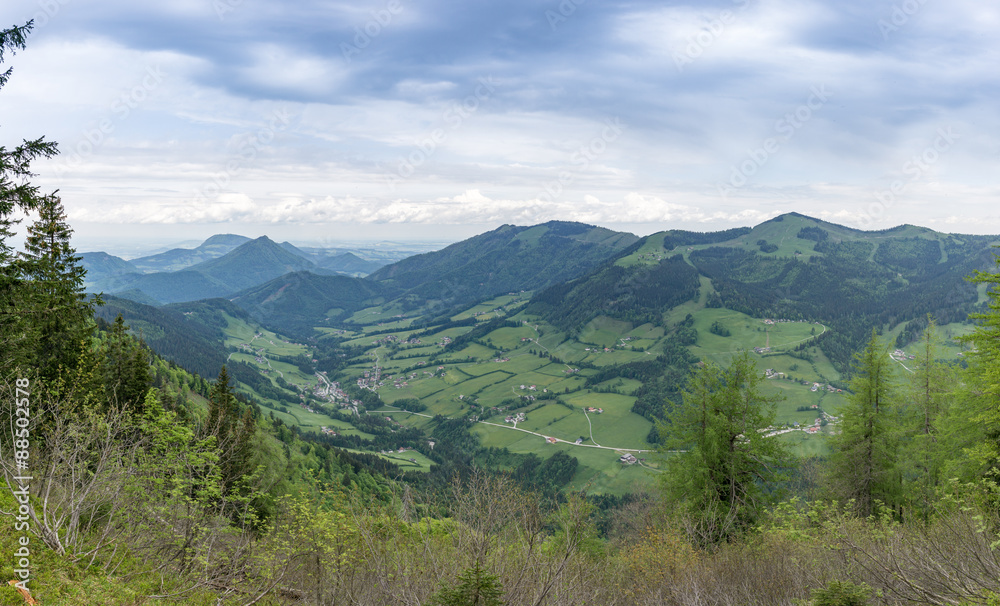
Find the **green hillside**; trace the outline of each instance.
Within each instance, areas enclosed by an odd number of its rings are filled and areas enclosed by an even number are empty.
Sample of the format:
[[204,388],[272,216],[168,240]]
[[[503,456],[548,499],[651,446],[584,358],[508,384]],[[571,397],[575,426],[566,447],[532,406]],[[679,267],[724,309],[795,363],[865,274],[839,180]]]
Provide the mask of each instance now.
[[449,246],[439,251],[413,256],[378,270],[368,277],[400,293],[406,292],[421,298],[438,300],[447,305],[460,304],[491,297],[503,293],[537,289],[580,276],[637,242],[638,238],[633,235],[576,223],[552,222],[529,227],[506,225],[492,231]]

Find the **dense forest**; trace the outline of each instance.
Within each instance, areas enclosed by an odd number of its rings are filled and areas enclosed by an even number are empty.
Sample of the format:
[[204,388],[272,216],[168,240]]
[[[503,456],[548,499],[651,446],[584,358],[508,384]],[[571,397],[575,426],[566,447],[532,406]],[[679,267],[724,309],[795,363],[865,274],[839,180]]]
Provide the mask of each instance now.
[[[727,367],[695,360],[682,344],[693,328],[689,318],[667,327],[678,343],[651,360],[605,368],[586,379],[592,387],[615,377],[642,380],[635,412],[654,420],[666,467],[655,487],[617,498],[564,490],[579,462],[563,452],[546,458],[482,446],[466,418],[433,418],[434,446],[421,434],[374,415],[351,417],[359,434],[308,436],[233,389],[233,380],[252,381],[250,369],[220,361],[205,345],[217,307],[206,304],[162,311],[190,340],[159,345],[192,351],[188,369],[166,361],[148,347],[163,336],[136,326],[137,338],[115,308],[134,304],[88,296],[61,198],[32,184],[31,162],[57,154],[56,145],[40,137],[0,151],[0,464],[1,572],[12,582],[0,588],[0,604],[183,604],[618,605],[1000,605],[1000,274],[970,268],[984,260],[961,254],[969,242],[953,241],[948,261],[924,264],[941,250],[913,240],[874,250],[833,242],[817,230],[806,234],[834,256],[877,256],[897,271],[848,279],[823,260],[776,260],[754,252],[714,248],[690,255],[694,267],[676,255],[644,268],[603,267],[596,282],[553,286],[535,302],[541,309],[561,298],[626,318],[650,319],[652,309],[694,297],[700,273],[711,278],[724,305],[754,314],[814,315],[835,324],[843,337],[819,342],[850,373],[849,400],[828,458],[797,459],[769,435],[778,401],[760,388],[764,379],[748,353],[737,355]],[[877,327],[916,311],[928,316],[907,326],[920,345],[910,373],[900,374]],[[968,314],[977,324],[962,365],[942,361],[936,319]],[[408,447],[434,462],[429,473],[416,474],[356,447]],[[0,31],[0,56],[24,49],[30,24]],[[22,251],[10,245],[19,212],[30,218]],[[508,324],[500,318],[466,333],[470,343]],[[852,300],[861,312],[848,316],[830,300]],[[573,238],[573,226],[552,224],[553,238]],[[208,320],[194,329],[184,313],[200,314]],[[376,393],[357,394],[363,405],[378,405]],[[979,285],[986,286],[987,306],[975,306]],[[496,286],[506,288],[514,278],[501,271]],[[675,231],[674,246],[696,240]],[[583,316],[552,319],[578,326]],[[598,255],[590,243],[575,250]]]

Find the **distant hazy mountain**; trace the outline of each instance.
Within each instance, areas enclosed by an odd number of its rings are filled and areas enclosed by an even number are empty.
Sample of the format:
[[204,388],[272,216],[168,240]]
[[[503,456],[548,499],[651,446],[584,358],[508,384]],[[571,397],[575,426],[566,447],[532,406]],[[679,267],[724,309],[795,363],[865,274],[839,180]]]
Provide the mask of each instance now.
[[287,251],[302,257],[311,261],[319,267],[335,272],[359,277],[367,275],[385,265],[385,263],[366,260],[351,252],[325,249],[302,249],[284,241],[280,246]]
[[251,240],[245,236],[230,234],[213,235],[194,249],[177,248],[158,254],[134,259],[130,262],[142,273],[176,271],[181,270],[202,262],[220,257]]
[[287,273],[306,270],[322,273],[330,273],[311,262],[286,250],[266,237],[250,240],[219,257],[193,265],[180,271],[139,274],[134,273],[111,276],[95,283],[94,289],[117,294],[123,297],[149,304],[154,301],[161,304],[182,302],[217,297],[228,297],[239,291],[262,283]]
[[377,270],[386,264],[378,262],[364,259],[350,252],[332,255],[320,259],[317,263],[319,266],[334,271],[354,275],[367,275]]
[[80,264],[87,272],[85,283],[85,287],[89,288],[105,278],[131,273],[139,273],[138,268],[128,261],[105,252],[86,252],[80,254],[81,260]]
[[293,253],[266,237],[262,236],[239,246],[224,256],[192,266],[190,271],[196,271],[225,285],[229,290],[229,294],[258,285],[287,273],[306,270],[323,272],[320,267],[299,255]]
[[279,244],[280,247],[287,251],[297,255],[308,260],[315,262],[316,260],[314,253],[307,252],[297,247],[286,241]]
[[583,275],[641,240],[635,235],[578,223],[554,221],[530,227],[508,225],[449,246],[442,250],[414,256],[382,268],[370,275],[368,279],[379,282],[399,295],[405,292],[424,298],[460,303],[513,291],[538,289]]
[[[107,279],[99,283],[100,290],[134,300],[142,298],[138,293],[142,293],[161,304],[215,297],[223,297],[235,291],[230,286],[200,272],[191,270],[183,270],[174,272],[161,272],[146,274],[128,274]],[[149,303],[148,298],[144,302]]]
[[160,306],[162,303],[144,292],[136,288],[126,290],[117,292],[114,294],[114,298],[125,299],[148,306]]

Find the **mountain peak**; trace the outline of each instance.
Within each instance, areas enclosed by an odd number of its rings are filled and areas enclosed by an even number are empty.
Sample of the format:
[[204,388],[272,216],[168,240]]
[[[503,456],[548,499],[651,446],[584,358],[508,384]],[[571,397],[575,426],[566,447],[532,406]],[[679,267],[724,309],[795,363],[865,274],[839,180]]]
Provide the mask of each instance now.
[[217,234],[210,237],[200,244],[198,248],[213,246],[223,246],[234,247],[244,243],[250,240],[248,237],[234,234]]

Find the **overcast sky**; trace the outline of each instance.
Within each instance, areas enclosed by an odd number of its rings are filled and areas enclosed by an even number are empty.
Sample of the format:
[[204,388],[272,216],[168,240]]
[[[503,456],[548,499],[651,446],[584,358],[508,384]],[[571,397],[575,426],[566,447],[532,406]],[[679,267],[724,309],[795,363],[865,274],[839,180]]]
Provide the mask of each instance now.
[[2,28],[36,19],[27,50],[7,59],[15,74],[0,94],[0,145],[43,135],[60,143],[61,156],[35,165],[39,185],[60,190],[79,239],[88,244],[114,240],[179,241],[225,232],[327,242],[368,239],[460,239],[504,223],[531,224],[559,218],[647,233],[669,228],[713,230],[755,223],[791,210],[856,227],[883,228],[907,222],[962,233],[1000,233],[1000,9],[996,3],[970,0],[913,0],[606,2],[595,0],[305,0],[284,3],[262,0],[3,0]]

